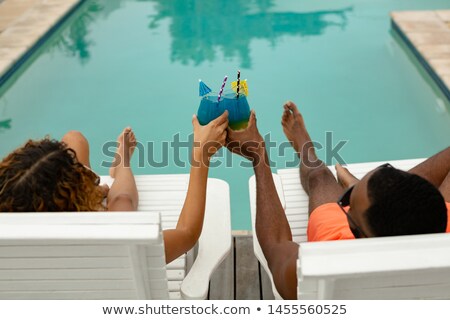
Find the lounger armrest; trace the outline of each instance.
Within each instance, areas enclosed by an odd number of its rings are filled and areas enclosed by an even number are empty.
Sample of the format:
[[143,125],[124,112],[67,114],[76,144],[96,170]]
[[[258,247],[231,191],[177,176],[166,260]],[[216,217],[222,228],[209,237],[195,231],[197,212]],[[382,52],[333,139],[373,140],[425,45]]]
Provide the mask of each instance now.
[[146,245],[162,242],[160,227],[160,212],[145,212],[140,213],[132,212],[67,212],[27,213],[11,213],[0,215],[0,240],[7,241],[11,245],[40,245],[49,243],[70,244],[109,244]]
[[208,185],[205,215],[203,229],[199,241],[198,255],[191,269],[183,281],[181,288],[182,299],[206,299],[208,292],[210,279],[214,271],[230,252],[232,243],[231,232],[230,203],[229,188],[228,184],[224,181],[216,179],[208,179]]

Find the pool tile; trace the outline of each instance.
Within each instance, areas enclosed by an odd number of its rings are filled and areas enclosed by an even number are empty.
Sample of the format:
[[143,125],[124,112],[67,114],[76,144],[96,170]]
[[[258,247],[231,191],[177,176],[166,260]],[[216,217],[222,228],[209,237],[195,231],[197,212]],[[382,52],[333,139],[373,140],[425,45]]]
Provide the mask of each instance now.
[[401,19],[398,23],[398,24],[402,29],[403,31],[408,32],[438,32],[447,31],[447,26],[444,22],[440,21],[411,21],[407,20],[403,21]]
[[396,12],[391,13],[392,20],[399,28],[401,32],[410,41],[417,51],[416,54],[422,57],[425,61],[424,63],[430,67],[428,70],[434,78],[439,78],[447,88],[443,88],[444,93],[450,98],[450,10],[436,10],[438,11]]
[[441,20],[445,22],[450,22],[450,10],[438,10],[440,11],[436,11],[436,13]]
[[11,66],[13,64],[13,60],[0,60],[0,74],[2,74],[6,72]]
[[27,4],[21,5],[9,5],[10,2],[4,2],[0,7],[0,14],[1,16],[12,17],[18,17],[24,13],[28,10],[29,10],[29,6]]
[[401,12],[394,12],[390,15],[397,21],[422,21],[420,22],[429,21],[436,21],[437,16],[436,12],[432,11],[403,11]]
[[0,33],[4,30],[16,19],[15,17],[1,16],[0,17]]
[[12,48],[0,48],[0,60],[11,60],[15,61],[16,60],[26,52],[27,48],[25,47],[14,47]]
[[417,46],[429,44],[446,44],[450,43],[450,32],[436,32],[432,33],[428,32],[415,32],[413,33],[409,33],[408,36],[411,41],[415,45]]
[[75,5],[81,0],[5,0],[0,2],[0,77],[10,67],[13,62],[18,60],[30,48],[52,27]]
[[450,88],[450,75],[446,76],[444,76],[443,78],[444,84],[445,82],[446,86]]
[[450,75],[450,59],[433,59],[429,60],[431,66],[435,69],[437,73],[446,75]]
[[440,44],[435,45],[423,45],[418,47],[419,51],[427,58],[429,59],[438,58],[448,58],[450,54],[450,44]]
[[17,35],[11,34],[13,35],[9,35],[4,33],[0,35],[0,46],[1,48],[12,47],[30,47],[31,45],[29,41],[28,37],[22,37],[18,38]]

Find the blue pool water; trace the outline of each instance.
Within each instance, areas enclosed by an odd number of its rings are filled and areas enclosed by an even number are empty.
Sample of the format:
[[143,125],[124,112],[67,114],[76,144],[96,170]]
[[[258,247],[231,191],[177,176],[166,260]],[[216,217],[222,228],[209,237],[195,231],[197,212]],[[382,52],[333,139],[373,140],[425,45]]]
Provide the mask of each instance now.
[[[102,146],[108,141],[113,141],[123,127],[131,125],[145,148],[134,157],[133,168],[137,174],[188,173],[186,142],[179,153],[170,147],[174,140],[185,142],[191,132],[191,117],[199,108],[198,79],[202,79],[215,91],[219,90],[224,74],[232,78],[239,68],[242,79],[248,79],[250,106],[256,110],[260,130],[263,134],[270,133],[272,141],[285,142],[280,123],[283,102],[290,99],[298,103],[314,140],[331,147],[341,141],[348,141],[338,154],[347,162],[356,162],[427,157],[449,145],[450,129],[450,106],[441,93],[391,29],[389,12],[395,10],[450,9],[449,0],[310,0],[271,1],[267,0],[204,1],[184,0],[87,0],[0,89],[0,155],[4,156],[29,138],[40,138],[48,134],[58,139],[67,131],[73,129],[82,131],[90,141],[92,165],[100,174],[108,174],[101,162],[111,160],[108,154],[102,154]],[[209,175],[227,180],[232,190],[232,224],[234,229],[249,229],[248,179],[253,171],[244,163],[224,150]],[[292,150],[286,147],[284,155],[272,149],[271,156],[277,168],[295,165]],[[318,154],[326,159],[325,146]],[[332,141],[326,138],[326,131],[332,132]]]

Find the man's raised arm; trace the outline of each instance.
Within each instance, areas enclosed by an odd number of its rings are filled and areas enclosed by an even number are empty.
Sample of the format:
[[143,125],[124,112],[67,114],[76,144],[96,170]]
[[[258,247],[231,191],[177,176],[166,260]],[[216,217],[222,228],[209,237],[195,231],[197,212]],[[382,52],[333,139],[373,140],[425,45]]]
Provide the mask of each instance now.
[[284,299],[296,299],[297,280],[296,271],[296,262],[298,254],[298,245],[292,241],[292,235],[288,222],[277,193],[265,148],[264,141],[258,131],[256,124],[256,117],[254,111],[252,111],[247,129],[242,131],[238,131],[228,130],[228,143],[227,147],[233,152],[242,156],[252,161],[256,178],[256,192],[257,196],[256,213],[256,234],[271,271],[277,290]]

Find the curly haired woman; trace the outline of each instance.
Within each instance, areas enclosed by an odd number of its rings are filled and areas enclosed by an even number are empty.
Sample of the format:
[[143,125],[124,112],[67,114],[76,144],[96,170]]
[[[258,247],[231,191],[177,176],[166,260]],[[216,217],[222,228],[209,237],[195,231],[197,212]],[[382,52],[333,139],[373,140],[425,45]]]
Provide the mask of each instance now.
[[[125,200],[119,201],[127,195],[129,200],[136,200],[134,206],[126,209],[135,211],[137,207],[137,197],[135,193],[135,183],[129,167],[129,161],[123,157],[127,146],[130,154],[133,150],[136,142],[132,129],[126,128],[119,137],[116,158],[124,159],[110,172],[118,175],[109,191],[107,187],[99,185],[100,179],[90,168],[88,142],[82,134],[76,131],[71,131],[66,134],[61,141],[46,139],[38,141],[29,140],[24,146],[17,149],[7,156],[0,164],[0,212],[12,212],[99,211],[108,210],[113,212],[121,209],[117,206]],[[107,195],[106,207],[102,202]]]
[[[118,146],[113,166],[110,170],[110,175],[115,179],[110,188],[99,185],[100,179],[90,168],[88,140],[78,131],[69,131],[61,141],[46,139],[35,141],[30,140],[22,147],[15,150],[0,162],[0,212],[97,211],[136,211],[138,206],[138,194],[133,174],[130,165],[130,160],[136,145],[135,135],[130,128],[125,128],[118,138]],[[228,114],[226,111],[222,116],[202,127],[195,116],[193,117],[194,137],[194,150],[187,195],[176,228],[164,231],[166,262],[169,263],[193,247],[201,234],[205,209],[207,180],[210,158],[224,145],[228,123]],[[106,197],[106,204],[102,203]]]

